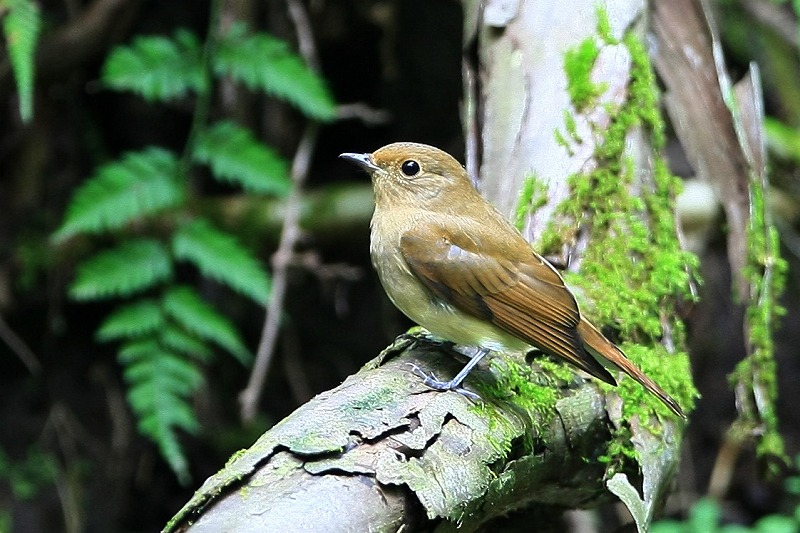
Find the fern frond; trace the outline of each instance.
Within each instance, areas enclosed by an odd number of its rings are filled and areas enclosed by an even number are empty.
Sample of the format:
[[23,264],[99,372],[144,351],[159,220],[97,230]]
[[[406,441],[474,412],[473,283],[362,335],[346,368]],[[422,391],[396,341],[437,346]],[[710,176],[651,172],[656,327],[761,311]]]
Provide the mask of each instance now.
[[189,481],[188,463],[178,440],[177,429],[193,433],[199,429],[199,424],[191,407],[190,398],[203,383],[203,376],[194,364],[162,347],[154,339],[129,342],[119,351],[119,360],[124,366],[124,376],[129,385],[128,400],[139,421],[138,426],[140,432],[151,439],[158,445],[162,455],[183,484]]
[[171,288],[165,295],[162,304],[166,313],[187,330],[201,338],[214,342],[236,357],[244,365],[249,364],[252,356],[243,343],[233,324],[204,301],[193,288],[186,286]]
[[199,339],[195,336],[188,333],[182,328],[173,324],[169,324],[159,332],[159,342],[165,347],[169,349],[197,359],[201,361],[206,362],[211,359],[212,352],[206,343]]
[[19,104],[20,114],[23,122],[29,122],[33,115],[33,96],[35,69],[35,50],[41,27],[41,21],[40,10],[37,3],[32,0],[7,0],[0,3],[0,7],[5,4],[8,10],[3,18],[3,26],[9,58],[19,94]]
[[248,130],[228,121],[223,121],[212,126],[199,135],[193,151],[193,159],[198,162],[209,165],[218,180],[236,183],[251,192],[273,194],[283,196],[287,194],[290,188],[290,182],[288,176],[288,165],[279,155],[256,139]]
[[221,282],[242,294],[249,297],[261,305],[266,305],[270,289],[270,281],[266,273],[257,260],[231,235],[215,228],[205,219],[196,219],[179,227],[173,237],[173,251],[176,258],[187,260],[196,265],[203,275]]
[[119,90],[128,90],[138,94],[148,101],[161,101],[184,96],[190,89],[202,94],[207,90],[202,63],[202,48],[196,36],[188,30],[180,29],[175,32],[174,38],[159,36],[139,36],[128,46],[118,46],[111,51],[102,69],[102,79],[109,87]]
[[107,317],[96,333],[96,338],[100,341],[108,341],[136,337],[155,332],[164,326],[164,316],[157,301],[150,299],[143,299],[120,307]]
[[79,300],[99,299],[116,296],[127,296],[148,288],[159,282],[170,278],[172,274],[172,263],[167,249],[158,241],[150,239],[136,239],[124,242],[116,247],[96,254],[79,265],[76,278],[69,290],[71,298]]
[[292,104],[308,116],[323,121],[329,121],[335,118],[336,110],[335,103],[323,79],[308,68],[302,58],[290,50],[288,45],[283,41],[263,33],[248,34],[244,26],[240,24],[232,26],[226,34],[221,36],[213,59],[215,72],[220,75],[228,75],[242,82],[251,89],[263,91]]
[[67,210],[64,222],[52,237],[57,241],[61,241],[81,232],[96,233],[119,228],[133,220],[148,216],[167,208],[178,206],[185,201],[185,190],[180,175],[179,164],[174,154],[161,148],[151,147],[139,152],[129,153],[120,160],[103,166],[76,191]]

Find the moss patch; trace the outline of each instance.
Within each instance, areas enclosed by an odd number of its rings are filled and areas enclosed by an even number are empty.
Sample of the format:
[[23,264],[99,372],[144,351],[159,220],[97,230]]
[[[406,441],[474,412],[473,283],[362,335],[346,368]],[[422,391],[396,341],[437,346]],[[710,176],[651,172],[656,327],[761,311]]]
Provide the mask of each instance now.
[[748,262],[745,273],[754,294],[738,296],[749,299],[746,314],[750,355],[738,363],[730,378],[732,384],[742,383],[747,390],[757,390],[763,399],[757,407],[745,398],[740,422],[749,429],[750,434],[760,434],[755,448],[759,457],[775,457],[787,463],[783,441],[778,430],[778,419],[776,411],[777,393],[777,367],[774,358],[773,334],[778,320],[785,312],[778,300],[784,289],[787,267],[787,263],[779,255],[779,237],[776,229],[770,222],[764,199],[763,183],[751,179],[751,216],[747,234],[748,246]]
[[[621,347],[634,363],[657,382],[689,412],[698,394],[692,383],[688,355],[683,351],[684,337],[683,325],[676,317],[675,304],[682,299],[691,299],[690,282],[697,265],[696,257],[680,249],[673,212],[674,198],[680,187],[680,180],[672,175],[660,154],[665,144],[664,126],[658,107],[659,96],[652,69],[644,45],[629,31],[622,41],[631,55],[632,62],[627,101],[619,106],[605,108],[611,119],[607,128],[593,131],[595,171],[569,176],[572,196],[556,207],[556,217],[540,238],[540,249],[544,254],[557,253],[564,242],[575,242],[579,233],[588,234],[590,245],[582,259],[580,274],[566,274],[566,282],[574,288],[582,310],[595,324],[613,327],[624,342]],[[564,64],[574,108],[579,113],[598,96],[597,85],[588,81],[598,53],[596,37],[591,37],[566,54]],[[670,411],[632,379],[624,378],[615,390],[623,399],[623,420],[638,416],[644,422],[652,415],[671,417]],[[652,149],[652,175],[645,178],[644,192],[635,196],[630,192],[639,181],[634,163],[626,153],[628,134],[640,127]],[[609,457],[632,456],[633,450],[623,427],[609,451]],[[605,12],[599,11],[598,37],[606,45],[615,45]],[[671,338],[670,351],[661,342],[666,338]],[[564,122],[568,132],[574,120]]]
[[534,212],[546,204],[548,199],[548,188],[546,184],[533,175],[526,178],[524,182],[520,193],[515,212],[514,224],[518,230],[522,231],[527,216]]
[[564,66],[567,76],[567,91],[573,104],[578,111],[591,107],[596,97],[603,93],[606,88],[603,84],[597,84],[591,81],[591,71],[599,53],[599,48],[594,38],[588,38],[577,47],[565,53]]

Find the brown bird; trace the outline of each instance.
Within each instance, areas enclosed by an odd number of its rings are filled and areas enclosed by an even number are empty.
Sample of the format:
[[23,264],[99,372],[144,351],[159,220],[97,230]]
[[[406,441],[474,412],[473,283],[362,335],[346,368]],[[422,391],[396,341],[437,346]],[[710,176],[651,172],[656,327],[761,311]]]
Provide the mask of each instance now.
[[519,232],[474,188],[465,170],[454,157],[432,146],[413,143],[393,143],[370,154],[345,153],[340,156],[359,165],[370,174],[374,186],[376,207],[371,222],[371,259],[384,288],[392,302],[408,317],[435,335],[458,344],[478,347],[479,351],[451,381],[440,381],[419,371],[427,385],[435,389],[465,391],[459,387],[467,374],[490,351],[528,352],[532,347],[564,360],[606,383],[617,385],[603,364],[620,369],[665,403],[676,415],[686,417],[677,402],[630,362],[622,351],[581,315],[575,298],[553,266],[535,252]]

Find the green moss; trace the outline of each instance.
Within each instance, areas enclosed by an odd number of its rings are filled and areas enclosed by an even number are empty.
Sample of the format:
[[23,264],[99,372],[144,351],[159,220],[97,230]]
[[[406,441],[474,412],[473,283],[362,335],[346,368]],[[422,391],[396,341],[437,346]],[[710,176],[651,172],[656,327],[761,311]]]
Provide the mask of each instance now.
[[609,17],[604,6],[598,5],[596,9],[597,25],[596,30],[598,35],[604,43],[613,45],[620,43],[613,35]]
[[[664,126],[659,112],[657,87],[645,48],[633,33],[627,33],[622,41],[631,54],[632,62],[627,101],[620,106],[604,108],[611,118],[608,127],[597,133],[603,137],[594,150],[595,171],[569,176],[572,196],[556,208],[556,216],[541,237],[541,249],[546,253],[559,249],[564,242],[573,242],[579,229],[588,233],[590,245],[582,258],[580,274],[567,274],[567,283],[574,288],[582,310],[594,323],[613,327],[624,342],[621,347],[632,361],[677,400],[685,410],[690,411],[698,394],[690,379],[689,358],[681,349],[684,343],[683,325],[676,318],[675,304],[680,299],[693,299],[689,285],[698,259],[679,248],[672,205],[680,186],[679,180],[670,173],[660,154],[665,144]],[[670,411],[632,379],[624,378],[615,390],[623,399],[623,420],[638,416],[646,425],[651,416],[673,417]],[[653,151],[653,172],[641,197],[630,194],[636,175],[635,164],[626,153],[626,140],[630,131],[642,127]],[[567,54],[565,69],[573,87],[585,84],[593,62],[599,52],[596,46],[586,45],[589,39]],[[635,453],[624,425],[607,452],[609,457],[633,457]],[[598,33],[604,43],[614,43],[605,12],[598,11]],[[585,108],[587,90],[570,91],[574,107],[579,111]],[[666,335],[677,349],[667,350],[661,342]]]
[[742,423],[761,434],[755,447],[760,457],[772,456],[786,461],[783,441],[778,430],[778,418],[775,410],[777,399],[777,367],[774,358],[773,334],[779,318],[785,312],[778,300],[784,289],[787,264],[779,255],[779,237],[776,229],[769,220],[764,198],[763,184],[753,178],[750,183],[751,195],[751,215],[748,231],[748,263],[745,269],[745,274],[753,291],[753,295],[738,295],[748,301],[746,312],[749,346],[749,356],[740,362],[730,377],[733,384],[742,384],[747,391],[756,391],[760,398],[759,406],[754,406],[752,400],[743,397]]
[[569,135],[571,140],[576,143],[582,143],[583,141],[582,137],[578,134],[577,129],[577,123],[574,115],[570,111],[565,109],[563,113],[564,122],[566,130]]
[[538,179],[534,174],[526,178],[522,186],[515,212],[514,224],[518,230],[522,231],[526,217],[546,204],[548,199],[548,188],[546,183]]
[[395,387],[382,387],[380,388],[373,388],[365,395],[354,398],[350,401],[343,404],[341,408],[345,412],[360,411],[370,411],[382,408],[391,403],[392,400],[397,394]]
[[590,37],[581,42],[577,47],[566,52],[564,59],[564,67],[567,78],[567,91],[575,108],[580,111],[593,105],[594,99],[605,91],[605,84],[597,84],[591,81],[591,70],[600,51],[594,38]]
[[232,454],[228,460],[225,464],[224,468],[228,468],[234,463],[241,457],[246,454],[247,450],[248,449],[240,449]]
[[492,367],[499,379],[493,384],[479,383],[481,397],[491,398],[504,402],[510,402],[520,407],[523,412],[532,413],[534,417],[533,424],[534,433],[541,429],[536,421],[542,421],[545,425],[555,412],[555,403],[561,396],[556,385],[559,381],[570,380],[574,377],[570,370],[566,369],[564,365],[545,360],[538,363],[542,371],[537,373],[530,365],[520,363],[507,358],[503,359],[496,358],[491,361]]

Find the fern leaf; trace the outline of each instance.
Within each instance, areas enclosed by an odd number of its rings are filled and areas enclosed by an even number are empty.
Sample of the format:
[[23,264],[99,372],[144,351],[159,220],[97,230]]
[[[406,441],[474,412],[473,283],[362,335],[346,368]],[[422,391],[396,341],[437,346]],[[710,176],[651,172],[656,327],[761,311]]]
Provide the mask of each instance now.
[[172,273],[171,259],[167,250],[160,242],[150,239],[137,239],[124,242],[116,247],[96,254],[79,265],[76,279],[70,288],[70,297],[79,300],[99,299],[116,296],[127,296],[148,288],[171,277]]
[[246,348],[234,326],[230,321],[215,310],[201,298],[193,288],[186,286],[181,286],[169,290],[165,295],[162,303],[165,311],[187,330],[201,338],[214,342],[232,354],[246,366],[253,357]]
[[248,34],[242,24],[234,26],[220,38],[216,52],[213,57],[215,71],[220,75],[228,75],[242,82],[251,89],[263,91],[292,104],[308,116],[323,121],[329,121],[335,119],[336,109],[334,101],[323,79],[308,68],[302,58],[291,51],[285,42],[263,33]]
[[96,333],[96,338],[101,341],[108,341],[141,336],[159,330],[164,324],[163,314],[158,303],[151,299],[143,299],[120,307],[107,317]]
[[23,122],[29,122],[33,115],[33,96],[35,69],[35,50],[41,27],[41,21],[40,10],[37,3],[32,0],[9,0],[0,3],[6,5],[8,10],[3,19],[3,30],[5,35],[9,58],[19,94],[19,104],[20,114]]
[[209,165],[213,171],[214,177],[222,181],[237,183],[247,191],[285,196],[288,192],[291,185],[288,176],[288,165],[281,157],[268,147],[257,141],[248,130],[230,122],[225,121],[215,124],[200,135],[194,148],[193,155],[195,161]]
[[148,216],[167,208],[178,206],[185,201],[185,190],[180,178],[179,163],[173,153],[163,149],[151,147],[141,152],[129,153],[121,160],[103,166],[77,190],[68,207],[64,222],[54,235],[55,241],[62,241],[80,232],[95,233],[119,228],[133,220]]
[[124,376],[129,385],[128,400],[139,421],[138,426],[140,432],[154,441],[159,447],[161,454],[184,485],[189,481],[188,463],[178,440],[177,430],[183,430],[194,434],[200,426],[191,407],[190,398],[203,383],[202,373],[190,362],[163,348],[153,339],[129,343],[120,350],[119,358],[124,367]]
[[212,352],[208,345],[195,336],[188,333],[181,328],[173,324],[170,324],[160,331],[159,338],[160,343],[165,347],[169,349],[189,356],[204,362],[211,360]]
[[173,250],[176,258],[187,260],[195,264],[202,274],[225,284],[262,305],[266,305],[270,289],[269,278],[256,259],[231,235],[215,228],[205,219],[196,219],[180,227],[173,237]]
[[127,90],[138,94],[149,101],[162,101],[183,96],[191,89],[201,94],[207,90],[202,63],[202,50],[197,38],[194,34],[186,30],[177,30],[173,38],[158,36],[138,36],[130,46],[119,46],[111,51],[102,69],[102,79],[109,87],[119,90]]

